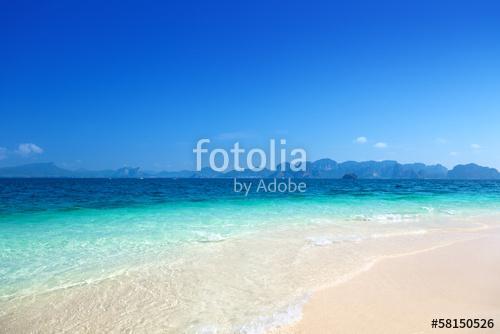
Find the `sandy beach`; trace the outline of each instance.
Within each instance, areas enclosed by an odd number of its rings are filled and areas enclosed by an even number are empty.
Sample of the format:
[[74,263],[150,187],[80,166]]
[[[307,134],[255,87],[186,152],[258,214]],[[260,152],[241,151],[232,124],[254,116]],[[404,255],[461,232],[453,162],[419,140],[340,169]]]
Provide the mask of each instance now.
[[[321,226],[278,231],[208,243],[203,242],[184,250],[180,261],[174,262],[162,259],[105,279],[10,300],[0,304],[0,333],[63,332],[93,333],[103,331],[116,333],[265,333],[271,330],[275,333],[424,333],[439,331],[430,327],[433,318],[455,319],[500,319],[500,230],[494,226],[495,219],[482,218],[490,225],[451,224],[447,230],[412,231],[407,225],[405,233],[388,231],[384,234],[359,229],[357,235],[371,236],[360,240],[348,235],[339,241],[333,241],[333,235],[341,236],[341,227]],[[261,306],[254,301],[257,295],[262,305],[265,301],[270,306]],[[467,329],[456,329],[460,333],[472,332]],[[482,329],[475,332],[495,332],[490,329]],[[295,292],[300,298],[287,298]],[[359,224],[365,230],[369,223]]]
[[[304,307],[302,319],[292,326],[274,331],[273,333],[432,333],[438,332],[455,333],[495,333],[498,329],[500,317],[500,236],[498,229],[492,229],[490,235],[478,239],[460,242],[411,254],[385,258],[377,262],[372,268],[348,281],[331,288],[318,291]],[[447,319],[460,318],[470,319],[479,318],[494,319],[495,329],[431,329],[431,321],[434,317]]]
[[[0,333],[91,333],[104,332],[222,334],[263,334],[273,330],[277,333],[422,333],[438,331],[431,328],[431,319],[500,319],[500,230],[497,225],[498,215],[477,217],[469,216],[431,218],[397,216],[375,221],[348,220],[331,223],[300,225],[292,224],[263,231],[237,235],[221,240],[210,235],[171,254],[159,253],[155,258],[147,257],[142,265],[129,264],[129,269],[103,278],[48,290],[28,290],[23,296],[2,301],[0,305]],[[466,329],[459,329],[460,334],[470,332]],[[496,330],[484,329],[486,333]]]

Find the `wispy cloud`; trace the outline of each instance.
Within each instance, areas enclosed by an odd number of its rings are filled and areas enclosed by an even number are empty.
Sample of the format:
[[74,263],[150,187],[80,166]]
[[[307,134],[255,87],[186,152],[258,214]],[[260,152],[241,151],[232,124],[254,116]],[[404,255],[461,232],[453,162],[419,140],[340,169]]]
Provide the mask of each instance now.
[[453,151],[448,154],[451,156],[457,156],[460,154],[457,152]]
[[42,154],[44,151],[41,147],[35,144],[31,143],[24,143],[19,145],[17,151],[15,151],[21,155],[26,156],[28,156],[34,154]]
[[7,149],[3,147],[0,147],[0,160],[2,160],[6,158],[7,154]]
[[380,149],[384,149],[388,147],[388,144],[384,142],[376,142],[378,143],[374,144],[374,148]]
[[364,144],[368,141],[366,137],[362,136],[358,137],[353,141],[357,144]]
[[482,147],[478,144],[471,144],[470,147],[471,148],[475,150],[477,150],[481,148]]

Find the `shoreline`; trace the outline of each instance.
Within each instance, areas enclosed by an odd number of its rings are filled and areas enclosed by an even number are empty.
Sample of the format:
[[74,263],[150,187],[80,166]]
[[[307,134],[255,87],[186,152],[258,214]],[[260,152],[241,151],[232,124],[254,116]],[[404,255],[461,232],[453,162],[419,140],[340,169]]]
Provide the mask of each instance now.
[[[89,332],[102,328],[115,332],[131,329],[136,332],[178,332],[183,329],[190,333],[303,333],[328,332],[326,328],[293,332],[310,317],[308,309],[316,303],[317,296],[344,287],[394,261],[404,263],[423,254],[439,252],[466,243],[473,243],[496,236],[500,246],[500,229],[488,219],[484,219],[470,227],[453,224],[446,229],[409,230],[380,234],[380,230],[363,230],[365,238],[354,237],[351,232],[336,240],[335,231],[341,232],[342,226],[324,226],[308,227],[306,234],[302,228],[290,228],[274,233],[253,234],[211,243],[200,242],[184,251],[182,261],[175,263],[163,261],[148,263],[143,267],[101,280],[10,301],[0,318],[0,326],[15,332],[49,331],[53,329]],[[230,317],[242,314],[235,312],[238,307],[254,313],[236,322],[229,322]],[[191,290],[171,288],[170,282],[197,283]],[[251,309],[254,296],[265,299],[268,303],[262,307]],[[185,300],[187,290],[195,301],[182,309],[177,302]],[[317,312],[312,311],[314,326],[329,323],[323,319],[317,319]],[[220,301],[235,302],[223,310],[218,306]],[[203,288],[219,292],[220,296],[204,293]],[[322,303],[321,308],[334,308],[339,306]],[[262,265],[262,259],[272,260],[272,265]],[[252,290],[242,289],[244,279]],[[268,281],[268,286],[261,285],[264,276]],[[394,271],[397,277],[402,270],[397,267]],[[211,304],[209,309],[197,301]],[[215,313],[202,314],[208,310]]]
[[[488,235],[472,239],[453,242],[403,254],[391,255],[378,259],[365,270],[342,282],[314,292],[304,306],[301,319],[292,324],[268,331],[273,334],[330,333],[429,333],[435,331],[431,327],[431,320],[435,318],[454,319],[472,319],[476,318],[493,319],[497,328],[500,320],[500,285],[496,282],[500,274],[500,231],[496,228],[491,228]],[[481,332],[489,329],[446,329],[447,332]]]

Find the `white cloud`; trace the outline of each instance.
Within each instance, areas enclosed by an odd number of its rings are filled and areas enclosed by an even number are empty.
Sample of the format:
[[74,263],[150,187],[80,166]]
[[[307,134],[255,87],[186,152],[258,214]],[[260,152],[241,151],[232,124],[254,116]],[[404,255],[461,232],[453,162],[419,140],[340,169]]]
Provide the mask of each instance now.
[[445,138],[439,137],[435,139],[436,143],[442,145],[449,143],[447,142],[449,141]]
[[354,142],[358,144],[365,144],[367,142],[367,138],[363,136],[359,136],[361,137],[357,137]]
[[453,151],[448,154],[451,156],[457,156],[460,154],[457,152]]
[[42,148],[35,144],[31,143],[23,143],[18,146],[17,153],[22,154],[20,155],[27,156],[33,154],[41,154],[44,152]]
[[383,149],[388,147],[388,144],[384,142],[378,142],[373,146],[378,149]]
[[475,150],[479,149],[482,147],[478,144],[471,144],[470,147]]
[[6,158],[7,154],[7,149],[3,147],[0,147],[0,160],[2,160]]

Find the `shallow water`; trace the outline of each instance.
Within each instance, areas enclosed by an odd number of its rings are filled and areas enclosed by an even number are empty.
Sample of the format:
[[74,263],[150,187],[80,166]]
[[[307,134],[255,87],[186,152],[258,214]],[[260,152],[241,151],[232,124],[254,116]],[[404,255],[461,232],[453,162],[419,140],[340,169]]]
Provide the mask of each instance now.
[[500,212],[500,181],[378,181],[307,180],[307,193],[294,195],[253,193],[248,197],[232,192],[232,180],[42,180],[0,180],[0,323],[14,329],[19,321],[41,328],[77,329],[91,332],[93,327],[118,331],[122,330],[182,332],[230,332],[259,333],[300,317],[301,306],[312,291],[350,277],[383,256],[410,251],[470,237],[465,231],[481,230],[483,220]]

